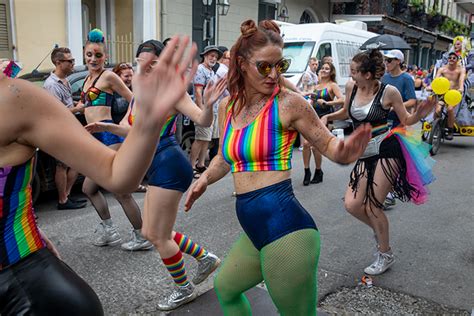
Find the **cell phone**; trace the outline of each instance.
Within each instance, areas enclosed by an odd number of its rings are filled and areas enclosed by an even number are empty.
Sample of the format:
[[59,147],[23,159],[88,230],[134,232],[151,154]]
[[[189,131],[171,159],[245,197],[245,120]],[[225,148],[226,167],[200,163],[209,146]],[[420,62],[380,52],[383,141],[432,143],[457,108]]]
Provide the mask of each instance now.
[[3,73],[7,76],[11,78],[15,78],[21,70],[22,68],[19,64],[12,60],[8,63],[8,64],[3,71]]

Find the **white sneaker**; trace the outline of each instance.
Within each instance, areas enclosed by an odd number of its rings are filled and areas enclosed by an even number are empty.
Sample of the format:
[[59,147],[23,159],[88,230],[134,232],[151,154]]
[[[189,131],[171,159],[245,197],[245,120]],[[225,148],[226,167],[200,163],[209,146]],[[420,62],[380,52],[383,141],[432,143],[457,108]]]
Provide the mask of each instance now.
[[109,246],[114,246],[119,244],[121,240],[121,238],[117,230],[117,226],[110,226],[103,224],[105,223],[100,223],[98,227],[96,228],[95,233],[98,233],[98,237],[93,241],[93,245],[101,247],[111,245]]
[[131,234],[131,238],[128,242],[124,243],[121,245],[121,249],[128,251],[147,250],[153,248],[153,244],[149,241],[144,238],[140,233],[132,229]]
[[378,275],[384,273],[394,262],[394,256],[391,250],[387,251],[389,252],[383,253],[377,250],[376,256],[376,260],[369,266],[364,269],[364,273],[371,275]]
[[158,304],[158,309],[165,311],[173,310],[193,300],[197,297],[197,293],[194,289],[194,286],[190,283],[187,284],[189,285],[176,287],[175,291],[166,299]]
[[201,283],[214,271],[219,267],[221,260],[215,255],[209,252],[208,253],[205,257],[198,261],[198,268],[196,274],[193,279],[192,282],[196,285]]

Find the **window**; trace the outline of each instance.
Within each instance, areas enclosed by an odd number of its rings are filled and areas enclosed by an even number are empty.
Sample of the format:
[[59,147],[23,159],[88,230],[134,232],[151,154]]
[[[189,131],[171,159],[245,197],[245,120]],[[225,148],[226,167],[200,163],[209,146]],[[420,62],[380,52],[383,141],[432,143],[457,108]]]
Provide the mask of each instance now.
[[312,55],[313,49],[316,42],[293,42],[289,43],[284,43],[283,56],[291,60],[291,64],[287,72],[290,73],[300,73],[305,71],[307,67],[309,59]]
[[259,21],[267,19],[274,20],[276,16],[276,5],[274,4],[259,0],[258,18],[258,22]]
[[353,57],[357,54],[359,50],[360,44],[348,41],[342,41],[336,43],[336,47],[337,55],[339,66],[339,72],[341,77],[350,77],[350,64]]
[[13,59],[13,49],[11,31],[10,13],[9,0],[0,0],[0,58]]
[[300,24],[310,23],[314,23],[315,22],[311,14],[306,10],[305,10],[300,18]]
[[322,61],[322,58],[325,56],[330,56],[334,55],[332,53],[331,44],[329,43],[322,43],[320,46],[316,56],[319,61]]

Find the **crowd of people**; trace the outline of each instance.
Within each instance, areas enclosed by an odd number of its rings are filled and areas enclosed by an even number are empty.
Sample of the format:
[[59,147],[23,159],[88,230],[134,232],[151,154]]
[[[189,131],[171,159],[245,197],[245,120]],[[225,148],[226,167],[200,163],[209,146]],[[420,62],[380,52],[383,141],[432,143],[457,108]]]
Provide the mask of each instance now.
[[[389,237],[389,222],[384,210],[393,199],[420,204],[427,200],[426,186],[433,181],[432,162],[427,156],[427,149],[406,128],[418,122],[437,106],[437,98],[424,98],[416,92],[430,89],[430,78],[447,77],[454,89],[464,90],[465,70],[458,65],[457,51],[449,52],[446,65],[427,73],[419,69],[404,69],[404,55],[400,50],[362,52],[353,57],[350,67],[351,78],[343,94],[338,85],[332,57],[312,58],[298,88],[282,77],[291,63],[283,55],[283,42],[278,25],[268,19],[257,23],[249,19],[242,23],[239,37],[232,48],[211,45],[202,49],[200,64],[194,58],[197,50],[194,44],[188,50],[189,38],[174,37],[165,41],[149,40],[142,43],[136,53],[136,69],[126,62],[117,64],[112,71],[105,69],[106,51],[103,32],[96,29],[89,33],[83,56],[88,72],[79,102],[74,104],[67,76],[72,73],[75,60],[67,48],[56,48],[50,56],[55,68],[44,85],[47,93],[25,82],[1,76],[0,89],[5,96],[0,102],[0,234],[5,243],[0,243],[0,313],[5,315],[23,313],[43,314],[102,315],[104,311],[95,292],[61,260],[57,251],[35,223],[30,184],[33,173],[36,147],[57,158],[55,178],[58,190],[58,209],[84,208],[88,201],[72,199],[70,192],[79,172],[86,176],[82,190],[100,217],[99,233],[92,243],[98,247],[119,245],[122,239],[113,223],[102,188],[110,190],[121,205],[132,227],[130,240],[120,246],[129,251],[156,249],[175,286],[175,290],[157,306],[162,310],[172,310],[197,298],[196,285],[202,283],[219,267],[213,286],[225,315],[251,315],[251,308],[244,292],[263,281],[278,311],[285,315],[315,315],[317,302],[317,272],[320,250],[320,235],[317,223],[295,197],[291,177],[293,146],[299,134],[303,145],[304,185],[323,182],[322,156],[343,165],[355,162],[343,201],[347,212],[372,229],[377,247],[376,259],[363,270],[367,275],[383,274],[396,261]],[[187,191],[184,210],[189,211],[210,185],[220,180],[230,171],[233,177],[236,196],[236,212],[242,231],[221,265],[221,259],[174,228],[180,200]],[[195,140],[188,158],[175,139],[178,114],[188,116],[195,124]],[[328,128],[332,121],[349,119],[353,121],[354,131],[343,139],[334,136]],[[131,194],[141,185],[146,174],[147,184],[143,213]],[[193,279],[188,278],[183,252],[199,262]],[[83,112],[88,123],[84,128],[71,114]],[[126,113],[116,117],[112,108],[126,109]],[[194,99],[186,92],[190,83],[194,90]],[[314,174],[310,170],[311,153],[315,162]],[[19,226],[22,230],[21,239],[16,232]]]

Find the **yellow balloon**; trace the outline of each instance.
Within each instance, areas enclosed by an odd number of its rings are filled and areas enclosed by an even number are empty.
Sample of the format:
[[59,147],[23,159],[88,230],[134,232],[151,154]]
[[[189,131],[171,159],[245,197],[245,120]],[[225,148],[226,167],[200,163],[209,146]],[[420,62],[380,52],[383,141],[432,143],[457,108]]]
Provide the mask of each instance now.
[[444,100],[448,105],[453,107],[457,105],[461,102],[462,98],[462,94],[457,90],[450,90],[446,92],[444,96]]
[[431,85],[433,92],[438,95],[442,95],[446,93],[449,89],[450,88],[450,84],[449,80],[443,77],[439,77],[435,79],[434,79]]

